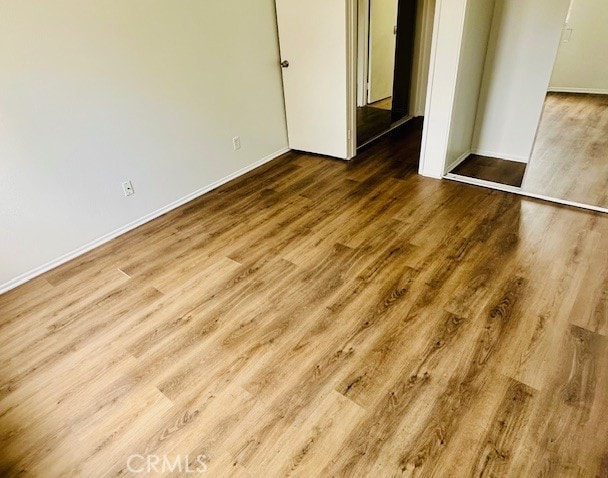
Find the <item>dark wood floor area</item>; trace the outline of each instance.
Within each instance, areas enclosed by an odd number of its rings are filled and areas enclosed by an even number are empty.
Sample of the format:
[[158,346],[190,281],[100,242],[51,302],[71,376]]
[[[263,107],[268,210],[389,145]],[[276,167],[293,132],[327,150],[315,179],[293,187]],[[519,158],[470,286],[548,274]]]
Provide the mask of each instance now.
[[548,204],[493,190],[417,176],[418,128],[380,141],[350,163],[293,152],[0,297],[0,472],[1,476],[127,476],[130,455],[205,458],[208,476],[409,476],[608,477],[608,216]]
[[373,106],[357,107],[357,145],[361,146],[380,134],[389,130],[392,123],[392,114],[390,109],[373,107]]
[[476,155],[471,155],[451,172],[458,175],[492,182],[515,187],[521,187],[527,165],[524,163]]
[[528,192],[608,208],[608,95],[548,93],[533,153],[522,189]]

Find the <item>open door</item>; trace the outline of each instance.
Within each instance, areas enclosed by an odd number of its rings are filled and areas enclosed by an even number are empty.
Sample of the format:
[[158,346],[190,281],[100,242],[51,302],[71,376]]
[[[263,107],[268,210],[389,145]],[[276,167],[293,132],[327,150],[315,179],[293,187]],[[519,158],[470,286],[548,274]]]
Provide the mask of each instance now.
[[354,24],[355,17],[353,0],[276,0],[277,17],[289,142],[289,148],[346,159],[353,158],[356,149],[354,137],[355,105],[355,87],[354,68],[350,59],[355,46]]

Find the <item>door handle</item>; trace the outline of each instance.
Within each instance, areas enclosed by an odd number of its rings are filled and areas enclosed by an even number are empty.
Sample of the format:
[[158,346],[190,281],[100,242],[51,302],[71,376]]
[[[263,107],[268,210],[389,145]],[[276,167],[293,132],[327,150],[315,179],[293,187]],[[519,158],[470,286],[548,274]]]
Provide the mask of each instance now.
[[282,68],[288,68],[289,66],[289,62],[285,60],[286,61],[282,61],[280,64]]

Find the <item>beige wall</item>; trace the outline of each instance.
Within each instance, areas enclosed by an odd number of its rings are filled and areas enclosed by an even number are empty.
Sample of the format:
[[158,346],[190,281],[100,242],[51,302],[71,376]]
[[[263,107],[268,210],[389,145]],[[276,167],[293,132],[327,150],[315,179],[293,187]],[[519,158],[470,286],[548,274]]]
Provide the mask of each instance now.
[[563,41],[560,45],[550,85],[550,90],[557,91],[594,93],[603,93],[608,94],[608,0],[574,0],[563,37]]
[[[224,0],[211,2],[196,0],[4,0],[0,6],[0,232],[0,289],[13,285],[30,273],[39,272],[61,258],[88,247],[186,197],[287,147],[287,141],[273,0]],[[137,194],[128,198],[123,196],[121,182],[132,179]],[[231,137],[240,135],[243,149],[233,152]]]

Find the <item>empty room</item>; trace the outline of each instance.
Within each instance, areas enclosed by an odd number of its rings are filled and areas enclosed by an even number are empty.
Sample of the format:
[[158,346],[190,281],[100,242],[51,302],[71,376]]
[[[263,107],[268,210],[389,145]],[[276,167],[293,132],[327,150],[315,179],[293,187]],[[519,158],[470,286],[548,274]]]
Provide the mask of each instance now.
[[0,0],[0,476],[51,477],[172,476],[308,477],[608,477],[608,70],[606,66],[608,9],[598,0]]

